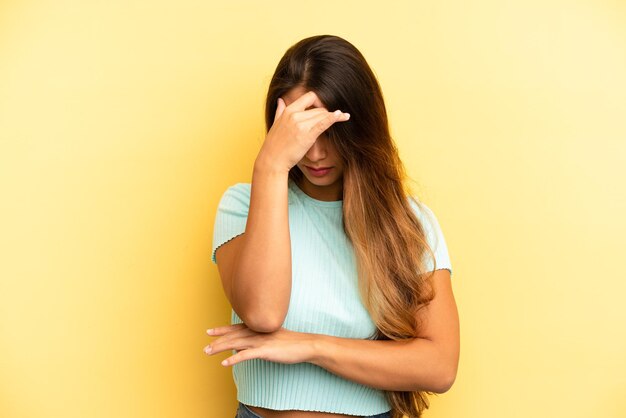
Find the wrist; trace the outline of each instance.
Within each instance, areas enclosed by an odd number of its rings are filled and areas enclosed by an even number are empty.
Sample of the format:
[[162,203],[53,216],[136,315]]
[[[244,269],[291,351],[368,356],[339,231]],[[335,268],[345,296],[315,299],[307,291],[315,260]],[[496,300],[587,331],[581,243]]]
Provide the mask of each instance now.
[[309,334],[307,356],[308,358],[307,362],[311,363],[318,366],[322,367],[324,357],[327,348],[328,336],[321,334]]
[[261,155],[259,155],[254,162],[253,173],[259,175],[266,175],[276,177],[288,177],[289,169],[285,167],[281,167],[275,163],[271,161]]

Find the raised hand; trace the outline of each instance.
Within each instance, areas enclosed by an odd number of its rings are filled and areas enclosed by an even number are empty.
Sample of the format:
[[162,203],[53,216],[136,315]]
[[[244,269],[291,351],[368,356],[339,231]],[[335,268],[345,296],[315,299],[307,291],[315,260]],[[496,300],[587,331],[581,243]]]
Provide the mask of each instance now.
[[[257,163],[261,164],[270,169],[288,171],[299,162],[316,141],[317,137],[336,122],[343,122],[348,120],[350,115],[339,110],[331,112],[323,107],[320,100],[313,91],[309,91],[287,106],[282,98],[278,99],[277,108],[273,124],[268,133],[257,157]],[[305,110],[312,105],[317,107]]]

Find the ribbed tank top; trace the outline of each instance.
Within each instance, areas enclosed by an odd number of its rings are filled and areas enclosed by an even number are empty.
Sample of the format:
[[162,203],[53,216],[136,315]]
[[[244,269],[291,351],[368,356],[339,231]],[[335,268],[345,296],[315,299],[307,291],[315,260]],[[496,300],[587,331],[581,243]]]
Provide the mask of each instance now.
[[[283,327],[292,331],[330,335],[345,338],[372,339],[377,329],[359,296],[354,250],[342,228],[342,201],[322,201],[310,197],[289,178],[288,183],[288,207],[292,262],[292,288],[288,312]],[[383,413],[391,409],[383,391],[345,379],[311,363],[285,364],[258,359],[252,359],[233,365],[232,371],[237,390],[237,399],[247,405],[279,410],[291,409],[328,412],[355,415],[371,415]],[[214,226],[212,260],[216,264],[215,251],[220,245],[245,232],[251,189],[251,183],[237,183],[226,190],[219,202]],[[420,201],[421,208],[410,201],[427,232],[427,238],[435,253],[437,269],[452,269],[446,243],[436,218],[430,209]],[[231,324],[243,323],[233,309],[231,316]]]

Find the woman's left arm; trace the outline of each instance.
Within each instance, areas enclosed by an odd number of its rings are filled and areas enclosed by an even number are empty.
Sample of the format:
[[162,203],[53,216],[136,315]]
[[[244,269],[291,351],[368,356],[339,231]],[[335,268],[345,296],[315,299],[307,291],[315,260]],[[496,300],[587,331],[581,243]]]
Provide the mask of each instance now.
[[436,270],[433,279],[435,297],[427,307],[421,310],[422,331],[417,338],[403,341],[346,339],[323,335],[314,340],[314,353],[311,362],[345,378],[380,389],[407,391],[425,390],[438,393],[446,392],[452,385],[456,377],[459,357],[459,319],[451,285],[450,272],[446,270]]
[[283,328],[273,333],[260,334],[246,328],[243,324],[215,329],[210,335],[223,336],[207,347],[209,355],[235,348],[239,352],[225,360],[222,364],[231,365],[241,361],[257,358],[284,363],[310,362],[346,379],[382,390],[446,392],[453,384],[458,368],[460,345],[458,313],[452,290],[449,270],[436,270],[433,276],[435,296],[428,306],[420,311],[418,320],[422,323],[421,333],[415,338],[401,341],[356,339],[343,338],[326,335],[294,332]]

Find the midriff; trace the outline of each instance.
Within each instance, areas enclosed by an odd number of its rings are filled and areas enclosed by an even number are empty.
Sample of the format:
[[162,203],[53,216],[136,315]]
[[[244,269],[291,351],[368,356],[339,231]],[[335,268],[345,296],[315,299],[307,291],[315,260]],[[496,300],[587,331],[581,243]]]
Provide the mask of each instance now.
[[340,414],[316,411],[288,410],[276,410],[253,406],[245,405],[252,411],[264,418],[355,418],[355,415]]

